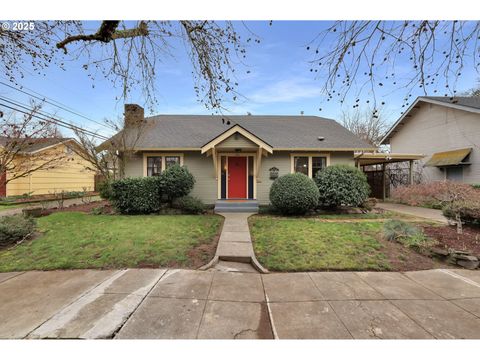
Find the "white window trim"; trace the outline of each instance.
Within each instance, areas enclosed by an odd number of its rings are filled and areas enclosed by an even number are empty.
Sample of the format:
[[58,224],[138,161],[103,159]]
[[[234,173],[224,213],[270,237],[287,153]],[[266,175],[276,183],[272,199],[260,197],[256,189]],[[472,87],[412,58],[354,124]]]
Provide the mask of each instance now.
[[325,157],[326,159],[326,167],[330,166],[330,153],[292,153],[290,154],[291,162],[291,173],[295,173],[294,164],[294,158],[297,157],[308,157],[308,177],[312,178],[312,157]]
[[165,157],[176,156],[180,158],[180,166],[183,166],[184,162],[184,154],[182,153],[143,153],[143,176],[146,177],[147,175],[147,158],[150,157],[162,157],[161,172],[165,171],[166,166]]

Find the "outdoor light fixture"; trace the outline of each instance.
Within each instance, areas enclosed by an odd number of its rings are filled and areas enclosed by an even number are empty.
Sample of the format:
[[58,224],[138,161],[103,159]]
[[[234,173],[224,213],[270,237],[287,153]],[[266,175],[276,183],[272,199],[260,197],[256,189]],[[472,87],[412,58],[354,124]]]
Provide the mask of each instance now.
[[278,178],[279,173],[279,169],[277,167],[273,167],[269,169],[270,175],[270,179],[272,180],[276,180],[274,179]]
[[319,141],[323,141],[326,139],[322,136],[319,136],[318,139]]

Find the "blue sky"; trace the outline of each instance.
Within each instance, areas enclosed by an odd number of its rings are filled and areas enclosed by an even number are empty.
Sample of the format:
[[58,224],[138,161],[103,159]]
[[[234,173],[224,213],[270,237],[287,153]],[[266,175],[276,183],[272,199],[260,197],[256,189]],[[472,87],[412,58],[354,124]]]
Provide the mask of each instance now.
[[[296,115],[302,111],[307,115],[315,115],[338,119],[343,109],[350,109],[355,100],[350,97],[342,107],[337,101],[326,102],[326,97],[322,93],[322,83],[310,71],[311,52],[306,51],[306,47],[320,31],[331,23],[323,21],[274,21],[271,27],[268,21],[245,22],[248,29],[241,23],[237,23],[237,30],[247,38],[249,30],[257,35],[261,41],[259,45],[251,43],[247,49],[247,57],[244,64],[239,64],[237,74],[239,82],[239,92],[245,97],[238,104],[225,104],[231,114],[273,114]],[[110,82],[99,75],[93,83],[82,68],[82,61],[68,63],[65,71],[52,67],[48,69],[44,76],[28,73],[20,83],[26,87],[57,101],[93,119],[101,122],[104,118],[115,119],[122,116],[123,102],[115,99],[122,93],[120,89],[113,88]],[[157,94],[159,103],[154,111],[155,114],[210,114],[202,105],[197,103],[193,87],[192,69],[183,45],[179,42],[172,51],[176,58],[167,58],[157,67]],[[91,130],[97,130],[107,136],[107,132],[96,124],[85,119],[51,106],[45,106],[44,111],[55,112],[58,116]],[[386,112],[392,122],[400,115],[403,92],[392,93],[384,98],[388,100]],[[476,82],[476,75],[472,68],[471,75],[464,78],[457,88],[463,90],[473,87]],[[26,102],[27,98],[2,86],[0,90],[0,94]],[[145,105],[140,91],[134,91],[127,101]],[[93,29],[97,28],[98,22],[87,22],[85,27]],[[383,90],[385,95],[395,89],[386,86]]]

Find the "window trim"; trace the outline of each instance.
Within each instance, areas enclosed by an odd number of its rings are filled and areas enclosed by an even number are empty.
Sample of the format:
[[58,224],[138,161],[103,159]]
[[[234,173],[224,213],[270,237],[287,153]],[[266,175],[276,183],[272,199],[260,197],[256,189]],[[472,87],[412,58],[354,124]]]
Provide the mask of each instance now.
[[143,175],[144,177],[148,176],[147,173],[147,168],[148,164],[147,159],[149,157],[162,157],[162,159],[161,172],[165,171],[166,167],[166,164],[165,157],[174,156],[178,156],[180,159],[180,166],[183,166],[184,162],[184,154],[182,153],[145,153],[144,151],[143,156]]
[[325,157],[326,159],[326,166],[327,168],[330,164],[330,153],[291,153],[290,155],[291,169],[290,168],[291,173],[295,173],[294,164],[294,158],[297,157],[307,157],[308,159],[308,177],[312,179],[312,172],[313,174],[312,165],[312,157]]

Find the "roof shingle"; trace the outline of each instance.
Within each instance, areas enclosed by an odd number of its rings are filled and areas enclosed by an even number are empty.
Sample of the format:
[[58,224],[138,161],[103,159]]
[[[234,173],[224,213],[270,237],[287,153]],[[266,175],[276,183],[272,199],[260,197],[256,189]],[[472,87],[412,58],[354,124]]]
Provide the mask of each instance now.
[[[131,142],[135,141],[135,148],[139,149],[160,148],[199,148],[231,127],[237,124],[259,137],[274,148],[281,149],[370,149],[374,147],[362,140],[333,120],[314,116],[232,116],[178,115],[160,115],[146,118],[146,125],[141,131],[141,135],[137,136],[134,129],[129,129],[127,135]],[[228,126],[222,123],[222,118],[231,122]],[[324,137],[323,141],[319,141],[319,137]]]

